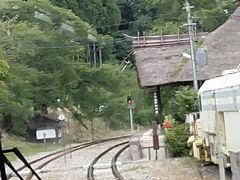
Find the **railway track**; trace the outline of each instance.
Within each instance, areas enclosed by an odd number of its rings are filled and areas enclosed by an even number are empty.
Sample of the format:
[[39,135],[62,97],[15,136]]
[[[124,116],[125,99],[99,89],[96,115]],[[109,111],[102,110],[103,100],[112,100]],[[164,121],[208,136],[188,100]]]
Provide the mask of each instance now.
[[90,164],[88,168],[88,172],[87,177],[88,180],[92,180],[96,179],[94,177],[94,166],[98,161],[101,158],[109,152],[115,148],[117,148],[117,147],[125,145],[125,146],[118,151],[113,157],[111,162],[111,166],[112,172],[115,177],[120,180],[122,180],[124,179],[119,172],[117,168],[116,163],[117,159],[122,152],[128,147],[129,147],[129,141],[124,141],[126,142],[122,142],[114,145],[104,151],[97,156]]
[[[33,167],[34,170],[39,170],[46,166],[48,164],[62,157],[67,154],[83,149],[88,147],[106,142],[110,141],[117,140],[129,137],[129,135],[125,135],[127,136],[123,136],[111,138],[89,142],[83,143],[64,150],[60,150],[42,157],[36,159],[28,163],[32,166],[40,162],[41,162],[41,164],[36,166],[37,167]],[[34,175],[31,173],[29,173],[25,178],[21,178],[19,179],[31,180]],[[26,166],[24,165],[16,169],[18,173],[26,168]],[[7,176],[8,179],[10,179],[13,177],[13,173],[9,173]]]
[[114,176],[119,180],[124,180],[124,179],[120,173],[119,172],[117,168],[116,161],[117,163],[117,159],[122,152],[127,148],[129,147],[129,144],[125,146],[116,153],[116,154],[112,159],[111,164],[111,168]]

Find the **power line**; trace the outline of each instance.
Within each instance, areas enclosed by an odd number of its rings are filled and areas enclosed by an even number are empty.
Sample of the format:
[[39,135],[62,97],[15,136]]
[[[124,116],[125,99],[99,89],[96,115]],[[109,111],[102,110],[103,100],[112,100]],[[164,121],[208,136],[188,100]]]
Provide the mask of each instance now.
[[[172,20],[177,21],[181,21],[184,19],[176,18],[173,17],[169,15],[171,14],[160,14],[157,16],[145,16],[153,20],[162,21],[168,21]],[[129,22],[124,22],[117,24],[119,23],[104,25],[94,27],[98,29],[103,28],[112,27],[124,25],[133,24],[136,22],[142,21],[139,19],[135,19],[137,20],[127,21]],[[220,17],[225,17],[227,18],[233,14],[220,14],[222,15],[208,16],[201,16],[193,17],[193,19],[212,19]],[[17,13],[27,15],[34,15],[34,13],[19,12],[15,12]],[[233,15],[236,17],[240,17],[240,16],[237,15]],[[5,12],[7,11],[1,10],[0,11],[1,12]]]
[[[49,49],[47,48],[56,49],[62,49],[67,47],[70,48],[88,47],[91,43],[86,43],[82,44],[74,45],[69,45],[65,44],[67,45],[57,46],[38,46],[37,44],[33,44],[37,46],[36,48],[43,49]],[[112,41],[96,43],[98,45],[107,45],[117,43],[126,42],[128,41],[124,38],[118,38],[120,39],[115,39]],[[239,33],[240,31],[240,30],[238,31],[227,31],[230,33]],[[158,33],[152,33],[154,34],[150,34],[151,37],[151,35],[155,35]],[[0,46],[1,47],[3,48],[6,47],[8,46],[3,46],[4,45]],[[27,45],[33,45],[31,44],[24,44]]]
[[[116,43],[126,42],[125,38],[119,38],[117,39],[113,39],[113,41],[105,42],[107,41],[103,42],[98,42],[99,45],[104,45]],[[43,49],[45,48],[60,49],[68,47],[78,47],[76,46],[67,45],[65,46],[38,46],[38,48],[42,48]],[[224,16],[228,17],[225,15],[220,15],[216,16],[209,16],[195,17],[195,19],[205,19],[203,18],[207,19],[219,17],[224,17]],[[115,26],[118,24],[111,24],[113,25],[108,25],[96,27],[96,28],[105,27]],[[119,25],[123,24],[126,24],[133,23],[141,20],[136,20],[135,21],[125,22],[127,23],[122,23]],[[84,43],[79,44],[79,46],[87,46],[90,44],[88,43]],[[231,17],[240,17],[240,16],[236,15],[232,15]],[[162,21],[166,21],[167,20],[161,19],[158,20]],[[149,17],[152,18],[156,18],[160,16],[155,16],[157,17]],[[162,15],[168,15],[166,14],[159,14]],[[24,13],[27,14],[29,13]],[[1,9],[0,11],[2,11]],[[168,20],[170,20],[169,18]]]

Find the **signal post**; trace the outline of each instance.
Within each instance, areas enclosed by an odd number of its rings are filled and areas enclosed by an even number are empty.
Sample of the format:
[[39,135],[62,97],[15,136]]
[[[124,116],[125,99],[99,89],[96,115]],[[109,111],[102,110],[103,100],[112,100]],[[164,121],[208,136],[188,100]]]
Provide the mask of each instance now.
[[131,133],[133,134],[134,133],[133,120],[133,115],[132,111],[133,107],[133,100],[130,95],[127,97],[127,102],[129,110],[129,117],[130,121]]

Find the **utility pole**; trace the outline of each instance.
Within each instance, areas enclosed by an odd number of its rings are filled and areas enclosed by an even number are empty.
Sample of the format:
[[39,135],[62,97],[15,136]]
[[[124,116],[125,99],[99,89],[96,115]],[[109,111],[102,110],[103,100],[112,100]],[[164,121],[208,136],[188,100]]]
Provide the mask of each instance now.
[[93,49],[94,61],[94,67],[98,66],[97,65],[96,52],[96,43],[94,41],[93,45]]
[[91,68],[91,59],[90,46],[88,42],[87,49],[87,62]]
[[100,45],[99,46],[99,61],[100,67],[102,64],[102,49]]
[[197,92],[198,89],[198,85],[196,71],[196,66],[194,45],[193,31],[193,27],[196,26],[196,23],[193,23],[191,13],[191,9],[195,7],[194,6],[190,6],[187,0],[186,1],[185,6],[182,8],[186,10],[187,16],[188,21],[186,25],[185,23],[184,26],[188,26],[189,36],[190,46],[191,56],[193,72],[193,79],[194,87]]
[[94,126],[93,117],[91,117],[91,140],[94,141]]
[[[70,141],[69,142],[70,149],[72,148],[71,141],[72,140],[71,135],[70,126],[70,122],[69,118],[67,118],[68,126],[68,133]],[[70,151],[70,158],[72,158],[72,152]]]

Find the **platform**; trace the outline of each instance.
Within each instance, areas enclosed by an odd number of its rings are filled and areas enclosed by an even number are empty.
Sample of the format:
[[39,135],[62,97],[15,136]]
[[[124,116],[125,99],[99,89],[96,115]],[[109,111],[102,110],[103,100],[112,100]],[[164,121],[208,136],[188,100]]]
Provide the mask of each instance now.
[[164,136],[162,135],[160,135],[158,136],[159,140],[159,147],[161,147],[157,150],[153,149],[153,136],[152,129],[149,130],[143,134],[140,140],[140,142],[142,150],[143,158],[147,160],[161,160],[165,159],[166,155],[165,148],[164,140]]
[[162,135],[158,135],[159,141],[159,149],[157,150],[156,151],[153,147],[153,133],[152,129],[151,129],[141,134],[143,135],[136,134],[132,135],[130,141],[130,152],[131,158],[133,161],[140,160],[164,160],[166,157],[166,151],[164,141],[164,136]]

